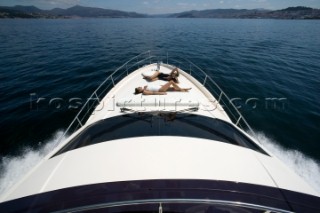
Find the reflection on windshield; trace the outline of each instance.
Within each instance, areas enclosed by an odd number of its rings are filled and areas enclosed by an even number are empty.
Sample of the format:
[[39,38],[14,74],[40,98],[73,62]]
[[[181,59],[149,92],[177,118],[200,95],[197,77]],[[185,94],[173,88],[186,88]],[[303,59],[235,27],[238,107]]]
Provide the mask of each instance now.
[[166,112],[140,112],[138,113],[129,113],[99,121],[89,126],[73,139],[55,155],[55,156],[67,151],[94,144],[117,139],[134,137],[157,136],[176,136],[202,138],[228,143],[245,147],[258,151],[264,154],[266,154],[263,150],[233,126],[225,121],[208,117],[188,113]]

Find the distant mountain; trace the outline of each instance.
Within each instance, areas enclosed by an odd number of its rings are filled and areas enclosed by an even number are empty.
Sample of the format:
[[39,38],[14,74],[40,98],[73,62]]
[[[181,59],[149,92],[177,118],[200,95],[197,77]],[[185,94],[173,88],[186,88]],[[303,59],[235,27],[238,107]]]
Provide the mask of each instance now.
[[55,8],[49,11],[47,12],[50,14],[63,14],[65,10],[60,8]]
[[279,10],[280,11],[290,12],[305,11],[312,11],[313,9],[314,8],[299,6],[295,7],[289,7],[285,9]]
[[126,12],[117,10],[101,9],[103,8],[84,7],[78,5],[67,9],[63,9],[57,8],[50,10],[42,10],[33,6],[24,6],[4,7],[0,7],[0,18],[63,18],[84,17],[88,17],[97,18],[101,17],[106,18],[140,18],[147,17],[147,15],[137,13],[133,12]]
[[41,13],[42,11],[42,10],[34,6],[25,6],[17,5],[13,7],[12,8],[12,9],[18,11],[26,13]]
[[24,12],[20,10],[19,6],[15,6],[19,8],[11,7],[0,7],[0,18],[34,18],[34,16],[29,14],[31,13],[29,12]]
[[244,9],[219,9],[203,10],[199,11],[195,10],[171,14],[167,14],[149,15],[132,12],[125,12],[123,11],[81,6],[77,5],[67,9],[56,8],[51,10],[42,10],[33,6],[18,6],[20,5],[12,7],[0,7],[0,18],[71,18],[80,17],[86,18],[90,17],[95,18],[143,18],[147,17],[162,18],[250,18],[254,19],[258,18],[287,19],[320,19],[320,10],[307,7],[289,7],[285,9],[272,11],[263,9],[254,9],[250,10]]
[[291,7],[281,10],[269,11],[271,10],[257,9],[250,10],[244,9],[217,9],[207,10],[195,11],[197,10],[183,12],[181,13],[172,14],[168,17],[181,18],[262,18],[285,19],[320,19],[320,10],[306,7]]
[[52,15],[65,16],[74,17],[72,16],[83,17],[96,17],[117,18],[139,18],[146,17],[146,15],[133,12],[125,12],[123,11],[106,9],[89,7],[85,7],[77,5],[77,6],[72,7],[64,10],[62,9],[57,8],[47,12]]
[[265,10],[255,9],[256,10],[238,9],[212,9],[210,10],[206,10],[196,11],[196,10],[179,13],[173,14],[169,17],[184,18],[241,18],[250,16],[253,14],[258,15],[266,12]]
[[320,9],[315,9],[307,7],[297,6],[299,7],[289,7],[285,9],[280,10],[272,11],[267,14],[267,17],[272,18],[292,19],[320,19]]

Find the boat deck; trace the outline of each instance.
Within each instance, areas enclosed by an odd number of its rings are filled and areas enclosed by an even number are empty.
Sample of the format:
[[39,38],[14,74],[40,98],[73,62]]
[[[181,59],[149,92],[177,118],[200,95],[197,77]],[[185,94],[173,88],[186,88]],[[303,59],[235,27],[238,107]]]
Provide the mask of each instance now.
[[[136,111],[140,112],[147,111],[194,111],[194,113],[200,114],[206,116],[213,117],[228,121],[230,120],[223,108],[219,105],[217,101],[205,87],[184,71],[179,69],[179,86],[182,88],[192,88],[189,92],[168,91],[166,95],[150,95],[134,94],[134,90],[136,87],[150,85],[163,85],[168,82],[160,80],[149,82],[143,78],[142,74],[151,75],[157,69],[157,64],[150,64],[139,69],[133,72],[120,81],[108,94],[100,103],[93,112],[87,123],[89,124],[102,119],[118,115],[123,113],[124,109],[127,111]],[[162,64],[159,71],[165,73],[170,73],[174,67],[164,64]]]

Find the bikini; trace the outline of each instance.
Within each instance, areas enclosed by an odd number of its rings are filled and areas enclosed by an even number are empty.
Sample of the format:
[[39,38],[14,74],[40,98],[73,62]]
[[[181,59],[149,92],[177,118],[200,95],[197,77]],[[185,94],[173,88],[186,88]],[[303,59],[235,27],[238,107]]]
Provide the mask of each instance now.
[[169,74],[159,73],[159,75],[157,76],[159,80],[162,80],[167,81],[167,79],[170,75]]
[[149,91],[156,92],[158,92],[161,88],[161,86],[159,85],[148,85],[146,89]]
[[160,80],[166,81],[172,80],[176,83],[178,82],[176,78],[172,78],[171,76],[171,80],[169,77],[169,80],[168,79],[169,76],[170,78],[170,74],[160,73],[158,73],[160,74],[156,77]]

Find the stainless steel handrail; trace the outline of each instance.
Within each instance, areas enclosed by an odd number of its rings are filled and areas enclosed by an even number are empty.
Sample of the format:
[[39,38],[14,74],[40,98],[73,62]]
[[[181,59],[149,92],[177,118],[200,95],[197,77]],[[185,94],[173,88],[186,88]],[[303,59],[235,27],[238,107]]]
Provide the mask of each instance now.
[[[66,135],[70,130],[75,123],[79,123],[77,124],[81,126],[85,125],[80,121],[84,120],[79,118],[84,109],[87,108],[87,104],[88,105],[90,100],[92,100],[93,96],[96,96],[99,100],[101,95],[98,94],[99,89],[111,79],[113,83],[113,87],[114,86],[114,82],[112,78],[120,69],[126,66],[126,72],[127,70],[127,64],[141,56],[141,55],[148,54],[150,55],[150,51],[146,51],[146,52],[141,53],[138,55],[133,57],[119,67],[106,78],[91,95],[87,100],[83,106],[77,114],[64,133],[61,138],[64,138]],[[90,112],[91,106],[87,111],[83,117],[88,116],[86,115]],[[105,92],[105,90],[102,91]]]
[[[211,83],[217,88],[219,92],[215,91],[210,91],[210,88],[209,91],[212,92],[216,92],[214,93],[218,95],[216,98],[220,105],[222,105],[221,102],[222,102],[222,98],[225,97],[227,101],[227,103],[223,103],[223,105],[228,112],[226,113],[230,116],[228,117],[232,116],[233,119],[232,119],[235,124],[236,125],[243,129],[245,129],[245,128],[252,134],[254,133],[252,129],[248,123],[231,100],[216,82],[212,79],[210,75],[209,75],[194,63],[187,59],[182,58],[183,62],[175,59],[173,61],[177,62],[180,64],[185,64],[183,61],[187,62],[189,66],[189,74],[194,77],[201,83],[199,76],[193,75],[193,73],[197,73],[195,71],[191,72],[191,67],[195,68],[203,74],[203,78],[204,78],[202,83],[203,85]],[[235,114],[231,111],[232,110],[225,105],[229,104],[235,112],[238,115],[233,115]],[[241,126],[240,124],[241,120],[244,124],[244,126]]]
[[[133,57],[119,67],[108,76],[98,87],[91,95],[77,114],[62,136],[63,139],[68,133],[75,124],[75,130],[84,125],[84,120],[96,105],[89,106],[89,100],[95,99],[99,102],[105,95],[109,87],[111,87],[110,90],[116,84],[114,76],[118,74],[124,74],[128,75],[138,67],[141,65],[156,63],[165,59],[169,66],[169,61],[168,53],[164,56],[158,56],[154,54],[154,52],[149,50],[138,55]],[[234,123],[239,127],[243,129],[247,129],[252,133],[254,132],[237,108],[232,102],[230,98],[226,94],[214,80],[208,74],[195,64],[189,60],[181,57],[177,57],[170,60],[175,62],[180,65],[176,67],[183,68],[180,66],[186,67],[185,71],[189,70],[189,74],[196,78],[199,82],[203,84],[204,86],[207,85],[209,91],[214,93],[219,97],[215,97],[221,106],[222,105],[229,116]],[[239,123],[243,121],[244,127]],[[228,103],[232,108],[227,107]],[[201,73],[203,79],[200,78]],[[132,69],[131,72],[127,70]],[[103,90],[99,92],[100,89],[104,89]],[[83,111],[88,108],[86,112]],[[193,67],[196,70],[192,70]],[[212,87],[214,85],[215,89]],[[84,115],[81,114],[84,112]]]

